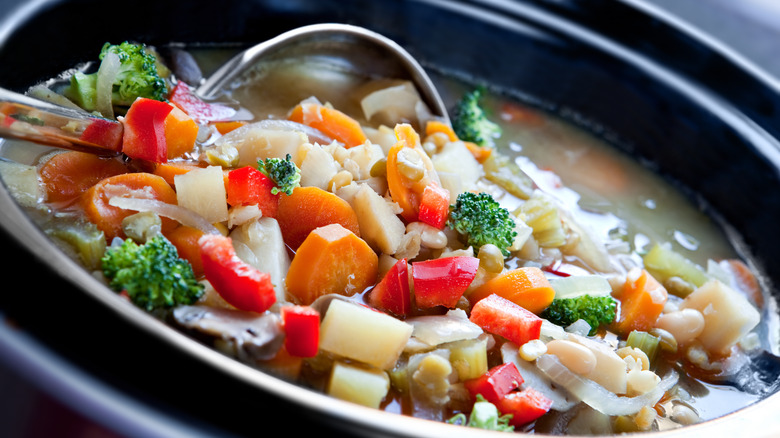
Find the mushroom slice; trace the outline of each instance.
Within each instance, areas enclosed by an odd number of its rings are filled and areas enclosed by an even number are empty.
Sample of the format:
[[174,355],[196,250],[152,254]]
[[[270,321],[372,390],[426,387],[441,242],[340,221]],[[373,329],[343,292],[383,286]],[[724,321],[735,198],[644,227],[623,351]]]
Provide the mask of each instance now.
[[268,360],[274,357],[283,343],[284,336],[279,315],[268,312],[261,314],[237,310],[194,305],[196,306],[180,306],[173,311],[173,318],[180,326],[193,332],[210,341],[222,352],[233,356],[242,361],[252,363],[258,361]]

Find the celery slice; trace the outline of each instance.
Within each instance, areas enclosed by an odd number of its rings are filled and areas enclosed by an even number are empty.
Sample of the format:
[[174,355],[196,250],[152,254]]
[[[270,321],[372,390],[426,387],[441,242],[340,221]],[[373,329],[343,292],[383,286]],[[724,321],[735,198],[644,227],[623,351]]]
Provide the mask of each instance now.
[[660,341],[661,339],[647,332],[634,330],[629,333],[626,342],[626,346],[641,349],[647,356],[650,361],[651,367],[658,352]]
[[702,268],[681,254],[676,252],[668,245],[655,244],[651,249],[644,257],[645,268],[658,280],[662,283],[672,277],[678,277],[698,287],[707,282],[710,278]]

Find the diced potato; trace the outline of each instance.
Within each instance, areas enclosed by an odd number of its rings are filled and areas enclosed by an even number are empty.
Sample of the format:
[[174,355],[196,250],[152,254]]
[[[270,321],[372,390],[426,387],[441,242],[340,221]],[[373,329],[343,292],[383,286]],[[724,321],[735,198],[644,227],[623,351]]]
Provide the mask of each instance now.
[[327,190],[328,184],[338,171],[338,166],[332,155],[327,152],[318,145],[312,145],[308,143],[300,147],[302,159],[299,166],[301,171],[301,178],[300,183],[301,187],[312,186]]
[[625,394],[627,390],[627,364],[612,348],[598,341],[570,333],[567,339],[578,343],[590,349],[594,354],[596,358],[596,365],[594,369],[583,376],[594,381],[608,390],[616,394]]
[[687,296],[680,305],[680,309],[696,309],[702,313],[705,321],[704,330],[697,338],[709,353],[725,353],[756,326],[760,320],[760,314],[748,301],[744,296],[717,280],[710,280]]
[[463,142],[449,142],[439,152],[432,157],[432,161],[437,173],[447,173],[457,175],[460,181],[460,191],[454,192],[451,191],[451,198],[455,199],[460,193],[471,189],[483,175],[482,166],[468,149]]
[[196,212],[211,223],[226,221],[228,217],[227,197],[225,188],[223,168],[217,166],[210,166],[205,168],[192,170],[174,177],[174,183],[176,188],[178,205]]
[[386,372],[382,370],[358,367],[340,362],[334,362],[328,386],[327,393],[336,398],[377,409],[389,390],[390,380]]
[[[239,257],[262,272],[270,274],[278,302],[285,301],[286,292],[284,279],[290,266],[290,258],[277,221],[273,218],[263,217],[257,220],[247,223],[236,228],[230,233],[234,246]],[[239,250],[241,243],[249,252]]]
[[385,157],[380,146],[369,142],[348,149],[348,160],[356,164],[358,172],[355,176],[357,180],[364,180],[371,177],[371,168],[376,162]]
[[308,138],[304,133],[297,131],[269,129],[256,124],[249,124],[234,130],[219,138],[215,143],[218,147],[230,145],[236,148],[239,153],[239,166],[256,165],[258,159],[277,158],[283,158],[289,153],[294,161],[300,166],[297,155],[297,151],[301,144],[308,142]]
[[405,233],[405,226],[392,207],[386,200],[367,185],[359,184],[361,186],[349,202],[352,206],[357,216],[359,224],[361,237],[374,249],[387,254],[395,254]]
[[375,311],[360,305],[341,300],[333,300],[328,308],[322,321],[320,347],[323,350],[339,356],[368,364],[384,370],[393,367],[410,337],[413,329],[411,325],[386,314]]

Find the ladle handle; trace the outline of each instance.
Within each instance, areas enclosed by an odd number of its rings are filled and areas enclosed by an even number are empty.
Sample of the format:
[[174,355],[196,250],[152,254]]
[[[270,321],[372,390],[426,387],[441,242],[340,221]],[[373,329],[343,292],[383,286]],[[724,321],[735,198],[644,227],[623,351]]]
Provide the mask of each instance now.
[[120,122],[95,116],[85,111],[68,108],[5,89],[0,87],[0,137],[24,140],[49,146],[92,153],[102,155],[117,155],[121,152],[123,127]]

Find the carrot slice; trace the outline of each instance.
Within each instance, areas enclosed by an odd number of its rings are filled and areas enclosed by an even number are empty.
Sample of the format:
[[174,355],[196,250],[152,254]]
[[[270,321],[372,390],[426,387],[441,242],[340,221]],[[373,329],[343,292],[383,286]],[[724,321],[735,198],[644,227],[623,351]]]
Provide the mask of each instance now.
[[213,125],[217,130],[220,134],[224,135],[246,124],[246,122],[242,121],[227,121],[225,122],[214,122]]
[[289,120],[307,125],[317,129],[332,138],[342,143],[348,148],[366,143],[367,138],[363,130],[358,121],[346,114],[334,108],[314,102],[303,102],[293,108],[288,117]]
[[359,226],[357,216],[349,203],[336,195],[316,187],[296,187],[291,195],[282,195],[279,200],[276,218],[279,224],[285,244],[296,250],[313,230],[322,226],[334,223],[338,223],[358,236],[360,236]]
[[425,131],[425,135],[428,136],[437,133],[444,133],[449,139],[449,141],[457,141],[459,140],[456,134],[451,126],[441,121],[437,120],[431,120],[426,123]]
[[468,293],[467,297],[472,305],[492,294],[498,295],[536,314],[544,310],[554,300],[555,292],[542,270],[535,267],[522,267],[507,271],[491,279],[472,291]]
[[167,147],[167,155],[168,159],[179,157],[185,153],[191,151],[195,145],[199,128],[195,121],[192,118],[179,108],[174,106],[173,110],[167,116],[164,121],[164,128]]
[[[88,219],[97,225],[104,233],[109,242],[115,237],[126,238],[122,225],[123,219],[135,213],[135,211],[122,209],[109,204],[109,200],[112,194],[123,192],[130,196],[141,197],[147,199],[154,199],[171,204],[177,204],[176,192],[162,177],[149,173],[141,172],[137,173],[127,173],[106,178],[89,188],[80,198],[82,207]],[[177,223],[171,219],[162,217],[162,232],[166,233],[176,227]]]
[[632,331],[646,331],[652,328],[665,306],[668,296],[666,289],[650,274],[646,270],[638,268],[629,272],[626,280],[617,298],[621,302],[620,309],[620,316],[615,325],[618,333],[626,335]]
[[47,201],[55,203],[71,201],[75,199],[104,178],[128,172],[126,166],[116,158],[106,158],[83,152],[67,151],[52,156],[39,167],[39,173],[46,189]]
[[378,271],[378,257],[368,244],[354,233],[341,225],[335,223],[314,229],[299,247],[291,263],[285,280],[288,293],[297,304],[309,305],[320,296],[333,293],[348,296],[361,292],[376,282]]
[[177,249],[180,258],[187,260],[191,264],[194,273],[197,278],[203,276],[203,265],[198,240],[204,235],[203,231],[193,227],[181,225],[164,234]]

